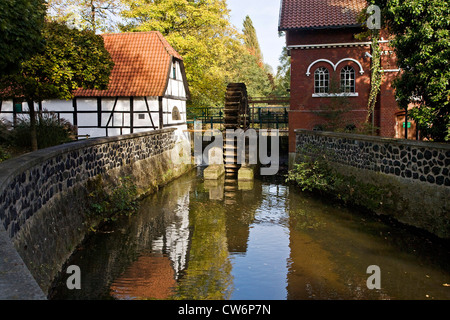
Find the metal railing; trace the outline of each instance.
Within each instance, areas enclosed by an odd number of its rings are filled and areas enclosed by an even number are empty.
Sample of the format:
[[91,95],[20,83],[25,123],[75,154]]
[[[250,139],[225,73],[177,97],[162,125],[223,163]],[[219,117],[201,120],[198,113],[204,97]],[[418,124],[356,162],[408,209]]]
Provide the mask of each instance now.
[[[262,129],[284,129],[288,127],[288,114],[289,108],[288,106],[266,107],[249,106],[250,115],[249,115],[250,127]],[[196,121],[201,121],[204,125],[208,125],[211,129],[216,124],[224,124],[224,115],[223,108],[191,108],[187,107],[187,114],[188,124],[192,124]]]

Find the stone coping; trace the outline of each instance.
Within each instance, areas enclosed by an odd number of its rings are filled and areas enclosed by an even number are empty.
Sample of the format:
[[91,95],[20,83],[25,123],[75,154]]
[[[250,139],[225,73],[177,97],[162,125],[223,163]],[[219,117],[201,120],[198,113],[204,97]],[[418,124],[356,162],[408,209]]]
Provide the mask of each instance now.
[[2,224],[0,224],[0,300],[47,300],[45,295],[33,277],[20,256],[14,247]]
[[337,132],[319,131],[315,131],[303,129],[296,129],[293,131],[297,134],[306,134],[337,138],[356,140],[366,141],[380,143],[389,143],[399,145],[409,146],[423,148],[433,148],[446,150],[450,151],[450,143],[443,143],[423,141],[401,139],[395,138],[387,138],[383,137],[366,135],[347,133]]

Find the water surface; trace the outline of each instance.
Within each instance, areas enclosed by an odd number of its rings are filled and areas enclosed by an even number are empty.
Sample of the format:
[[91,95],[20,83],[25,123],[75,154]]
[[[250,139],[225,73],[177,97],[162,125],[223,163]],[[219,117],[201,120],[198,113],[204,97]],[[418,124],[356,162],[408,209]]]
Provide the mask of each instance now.
[[[377,218],[354,210],[343,208],[325,199],[300,192],[297,188],[284,184],[281,179],[256,180],[252,183],[241,183],[225,181],[204,182],[199,169],[184,176],[143,201],[138,215],[118,220],[90,238],[78,248],[68,264],[78,265],[81,270],[81,290],[67,290],[66,285],[67,274],[60,277],[52,294],[53,299],[230,299],[247,300],[326,299],[450,299],[450,251],[448,245],[398,226],[384,223]],[[365,272],[371,264],[381,268],[381,290],[368,290],[366,283],[369,275]]]

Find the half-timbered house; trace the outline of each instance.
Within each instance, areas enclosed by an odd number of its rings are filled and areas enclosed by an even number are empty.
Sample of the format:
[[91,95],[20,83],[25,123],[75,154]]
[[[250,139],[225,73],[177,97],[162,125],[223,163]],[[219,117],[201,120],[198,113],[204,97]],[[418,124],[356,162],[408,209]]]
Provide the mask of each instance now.
[[[115,64],[111,74],[108,90],[90,90],[80,89],[76,91],[72,100],[54,100],[44,101],[35,109],[56,113],[58,117],[66,119],[77,128],[78,135],[92,137],[114,136],[170,127],[176,127],[180,136],[186,128],[186,102],[189,98],[189,91],[182,57],[174,50],[160,32],[146,32],[103,34],[105,47],[110,53]],[[0,117],[13,122],[21,114],[25,114],[28,109],[27,103],[18,100],[1,102]]]

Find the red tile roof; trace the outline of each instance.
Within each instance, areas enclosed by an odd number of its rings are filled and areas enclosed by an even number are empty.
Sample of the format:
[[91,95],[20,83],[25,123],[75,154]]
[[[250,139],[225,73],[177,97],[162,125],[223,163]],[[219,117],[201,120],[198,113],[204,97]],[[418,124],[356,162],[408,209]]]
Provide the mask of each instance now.
[[295,29],[308,29],[327,28],[338,27],[359,26],[357,19],[359,14],[367,5],[366,0],[282,0],[281,3],[279,25],[279,31],[285,31]]
[[170,45],[160,32],[156,31],[150,32],[121,33],[111,34],[103,34],[105,47],[110,53],[115,64],[111,74],[109,85],[107,90],[90,90],[80,89],[75,92],[75,97],[126,97],[163,96],[165,92],[168,79],[170,64],[173,57],[182,61],[182,58]]

